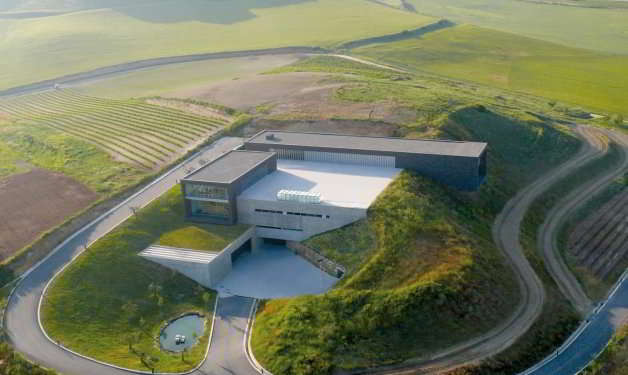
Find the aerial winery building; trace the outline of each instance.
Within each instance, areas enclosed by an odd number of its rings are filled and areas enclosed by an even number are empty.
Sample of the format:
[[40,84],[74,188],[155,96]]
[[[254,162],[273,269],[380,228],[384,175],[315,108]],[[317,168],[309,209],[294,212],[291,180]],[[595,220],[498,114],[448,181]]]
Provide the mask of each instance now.
[[190,174],[182,182],[186,216],[189,220],[221,224],[243,223],[255,226],[256,237],[298,241],[351,223],[365,217],[368,208],[376,198],[403,169],[410,169],[435,180],[462,190],[471,191],[479,188],[486,176],[486,143],[404,139],[312,133],[303,133],[265,130],[248,139],[241,148],[227,153]]

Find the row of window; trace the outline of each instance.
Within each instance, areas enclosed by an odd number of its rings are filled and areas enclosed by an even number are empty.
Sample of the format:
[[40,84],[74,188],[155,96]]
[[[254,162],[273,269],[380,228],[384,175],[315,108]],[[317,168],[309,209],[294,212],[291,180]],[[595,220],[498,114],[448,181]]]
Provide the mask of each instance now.
[[[323,214],[298,213],[300,212],[285,212],[285,214],[290,215],[301,216],[312,217],[323,218]],[[255,212],[266,213],[280,214],[284,214],[284,211],[273,210],[263,209],[255,209]],[[329,215],[325,215],[325,216],[328,220],[330,217]]]

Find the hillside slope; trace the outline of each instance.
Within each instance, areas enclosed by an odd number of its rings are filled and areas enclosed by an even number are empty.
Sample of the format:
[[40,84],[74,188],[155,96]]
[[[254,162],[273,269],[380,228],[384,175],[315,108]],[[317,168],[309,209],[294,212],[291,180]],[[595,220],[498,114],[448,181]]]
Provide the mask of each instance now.
[[[383,193],[369,211],[367,220],[308,240],[309,245],[348,266],[348,276],[328,294],[265,302],[258,314],[252,340],[254,353],[270,371],[283,374],[325,374],[341,369],[352,369],[397,363],[410,358],[424,358],[438,350],[489,330],[507,316],[518,300],[516,283],[501,254],[492,243],[490,228],[495,216],[507,200],[522,186],[576,152],[579,143],[569,131],[508,107],[472,105],[472,101],[485,98],[482,90],[475,88],[475,97],[465,97],[465,85],[455,85],[456,97],[446,94],[448,85],[437,79],[411,75],[405,76],[362,68],[354,70],[363,76],[335,93],[337,100],[376,103],[385,100],[400,106],[415,106],[419,118],[400,127],[398,132],[410,136],[427,135],[442,138],[482,140],[489,142],[489,175],[486,185],[477,193],[461,193],[406,172]],[[333,64],[328,58],[316,58],[281,70],[286,71],[330,71],[341,73],[346,64]],[[421,121],[425,111],[431,109],[428,122]]]

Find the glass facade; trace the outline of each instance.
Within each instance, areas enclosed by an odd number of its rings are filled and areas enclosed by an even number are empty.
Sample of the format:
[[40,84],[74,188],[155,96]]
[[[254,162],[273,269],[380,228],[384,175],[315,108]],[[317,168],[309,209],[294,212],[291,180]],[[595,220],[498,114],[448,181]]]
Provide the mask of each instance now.
[[197,184],[187,183],[185,186],[186,197],[195,198],[209,199],[222,200],[228,200],[228,193],[226,188],[215,186],[201,184]]
[[205,201],[190,200],[191,214],[192,216],[203,217],[208,217],[216,219],[220,219],[228,222],[231,218],[231,212],[229,203],[224,203]]

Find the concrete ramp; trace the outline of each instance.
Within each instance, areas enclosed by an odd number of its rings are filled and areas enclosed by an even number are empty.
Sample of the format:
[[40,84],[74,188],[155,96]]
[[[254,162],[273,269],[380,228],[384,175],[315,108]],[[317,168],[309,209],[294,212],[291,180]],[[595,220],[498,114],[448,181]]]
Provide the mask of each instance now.
[[139,255],[163,266],[176,271],[196,281],[200,284],[208,287],[212,285],[211,263],[218,258],[218,253],[214,252],[208,252],[196,251],[187,249],[175,248],[157,245],[153,245],[139,253]]

